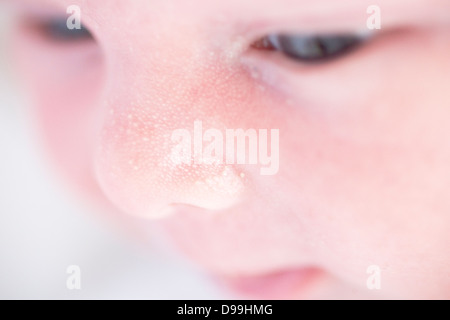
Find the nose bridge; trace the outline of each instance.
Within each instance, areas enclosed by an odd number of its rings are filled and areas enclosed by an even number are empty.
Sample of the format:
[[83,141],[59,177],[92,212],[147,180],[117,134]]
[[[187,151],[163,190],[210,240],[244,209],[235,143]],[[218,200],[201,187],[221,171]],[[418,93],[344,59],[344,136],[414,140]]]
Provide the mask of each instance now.
[[[188,18],[174,21],[173,10],[169,4],[160,8],[167,19],[163,19],[154,13],[149,13],[153,20],[147,24],[141,21],[131,22],[132,29],[126,25],[114,26],[119,32],[110,39],[108,52],[113,52],[108,58],[111,83],[108,95],[112,100],[122,100],[124,97],[129,100],[128,106],[121,106],[110,101],[109,105],[113,108],[121,108],[133,110],[136,105],[136,112],[143,116],[151,114],[154,120],[160,120],[162,126],[170,124],[170,120],[175,120],[179,117],[192,123],[195,118],[207,118],[219,109],[220,102],[226,100],[229,107],[235,105],[234,101],[245,95],[245,88],[237,81],[240,77],[240,66],[235,62],[239,52],[243,51],[244,43],[241,37],[222,31],[215,35],[206,28],[201,28],[201,22],[188,21]],[[238,116],[236,109],[228,108],[228,112]],[[133,35],[127,33],[130,28],[139,34]]]
[[221,52],[205,49],[204,45],[193,40],[189,42],[171,42],[166,40],[156,44],[154,40],[149,43],[144,43],[139,46],[130,47],[129,52],[115,60],[111,61],[111,75],[113,79],[108,96],[114,100],[128,100],[128,105],[121,106],[113,101],[109,103],[112,108],[121,109],[134,112],[139,116],[152,115],[152,119],[164,122],[174,120],[178,117],[191,120],[191,118],[206,117],[208,112],[217,107],[219,100],[228,99],[230,103],[234,99],[230,91],[230,86],[237,75],[239,68],[225,61]]
[[113,79],[108,90],[107,110],[102,131],[99,150],[96,156],[96,170],[98,179],[106,195],[120,207],[126,211],[147,217],[158,216],[172,204],[185,204],[213,210],[222,210],[236,203],[244,190],[245,182],[243,175],[235,166],[224,164],[175,163],[171,155],[178,144],[172,138],[175,130],[183,129],[192,134],[190,138],[194,139],[194,122],[199,119],[206,125],[221,128],[226,126],[226,120],[233,116],[233,107],[238,101],[239,91],[244,89],[235,86],[237,73],[233,66],[223,66],[218,54],[211,52],[202,57],[197,51],[180,48],[169,48],[145,59],[128,57],[124,61],[134,60],[130,64],[120,63],[112,68],[117,73],[109,75]]

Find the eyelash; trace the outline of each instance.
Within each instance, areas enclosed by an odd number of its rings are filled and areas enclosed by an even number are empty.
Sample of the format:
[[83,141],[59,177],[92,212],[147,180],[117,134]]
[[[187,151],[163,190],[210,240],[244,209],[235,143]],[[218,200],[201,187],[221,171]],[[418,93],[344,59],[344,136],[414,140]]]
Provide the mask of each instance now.
[[[303,63],[326,63],[343,56],[363,45],[369,38],[368,34],[357,33],[349,34],[306,35],[284,34],[273,34],[262,38],[251,45],[255,49],[281,52],[288,58]],[[40,27],[42,33],[48,38],[54,41],[65,42],[87,40],[93,40],[93,37],[89,30],[83,26],[79,29],[69,29],[66,24],[66,19],[52,19],[41,24]]]
[[66,19],[52,19],[47,21],[43,22],[38,25],[38,28],[42,34],[52,41],[63,42],[93,40],[93,37],[89,30],[82,25],[80,29],[69,29],[66,23]]
[[277,51],[282,53],[288,58],[303,63],[324,63],[329,62],[351,52],[365,43],[369,38],[368,34],[359,34],[355,33],[353,34],[303,35],[285,34],[276,34],[263,37],[252,45],[253,48],[261,50]]

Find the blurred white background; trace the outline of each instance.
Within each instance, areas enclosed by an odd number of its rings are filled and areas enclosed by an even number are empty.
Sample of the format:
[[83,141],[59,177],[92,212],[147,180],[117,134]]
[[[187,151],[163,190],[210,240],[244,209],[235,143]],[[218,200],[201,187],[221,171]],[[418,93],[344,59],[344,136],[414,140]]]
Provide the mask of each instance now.
[[[81,205],[79,200],[64,188],[64,184],[57,179],[35,139],[35,127],[32,121],[30,107],[22,96],[14,78],[6,45],[8,38],[8,13],[0,6],[0,198],[0,299],[212,299],[227,298],[207,278],[168,250],[142,246],[125,237],[93,212],[93,208]],[[66,270],[69,265],[78,265],[81,269],[81,290],[68,290],[66,286],[67,275]]]

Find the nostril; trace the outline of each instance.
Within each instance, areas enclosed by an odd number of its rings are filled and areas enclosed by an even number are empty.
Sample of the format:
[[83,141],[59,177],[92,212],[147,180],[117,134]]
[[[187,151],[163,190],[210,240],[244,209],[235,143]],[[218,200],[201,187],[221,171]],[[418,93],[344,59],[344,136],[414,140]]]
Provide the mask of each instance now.
[[166,204],[162,204],[157,201],[148,204],[148,211],[143,213],[145,217],[158,218],[166,217],[176,213],[181,213],[188,211],[211,213],[223,211],[237,205],[241,200],[244,193],[246,183],[244,174],[237,174],[235,170],[229,166],[225,166],[216,173],[216,169],[204,168],[206,166],[202,166],[197,170],[209,170],[210,174],[199,178],[184,186],[180,184],[167,185],[166,189],[157,190],[161,193],[159,199],[167,199],[167,201],[173,201]]
[[184,175],[179,182],[172,185],[171,188],[165,191],[170,194],[171,206],[180,206],[206,210],[211,212],[225,210],[238,204],[241,200],[244,193],[247,182],[244,174],[237,171],[234,167],[226,165],[221,166],[213,165],[196,165],[186,170],[185,166],[173,169],[175,173],[178,169],[177,175]]
[[214,174],[198,180],[194,183],[193,188],[197,194],[197,197],[190,196],[190,204],[196,206],[211,210],[224,210],[237,204],[244,191],[245,181],[245,177],[243,174],[239,174],[230,166],[226,166],[219,172],[214,172]]

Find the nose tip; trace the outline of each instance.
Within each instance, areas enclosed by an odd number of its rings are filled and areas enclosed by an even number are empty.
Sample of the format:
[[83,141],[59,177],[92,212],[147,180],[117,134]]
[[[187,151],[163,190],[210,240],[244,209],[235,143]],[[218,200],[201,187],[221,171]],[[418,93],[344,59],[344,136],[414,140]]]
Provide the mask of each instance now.
[[117,206],[127,213],[146,218],[156,218],[163,217],[175,212],[177,207],[184,206],[194,207],[207,210],[212,212],[224,210],[237,204],[241,198],[245,188],[245,182],[243,176],[238,174],[231,166],[224,166],[220,168],[209,165],[203,165],[192,168],[173,167],[169,169],[165,167],[151,166],[137,168],[132,166],[122,165],[103,154],[96,170],[99,183],[106,196]]
[[176,146],[171,139],[173,131],[180,119],[166,117],[162,120],[148,120],[148,116],[142,113],[149,108],[136,108],[132,111],[124,109],[121,111],[117,108],[109,114],[101,139],[100,146],[96,156],[95,170],[98,181],[105,195],[118,207],[127,213],[147,218],[157,218],[166,216],[174,211],[174,206],[185,205],[215,211],[225,210],[235,205],[240,201],[245,189],[246,179],[244,175],[236,166],[223,163],[180,163],[173,160],[173,151]]

